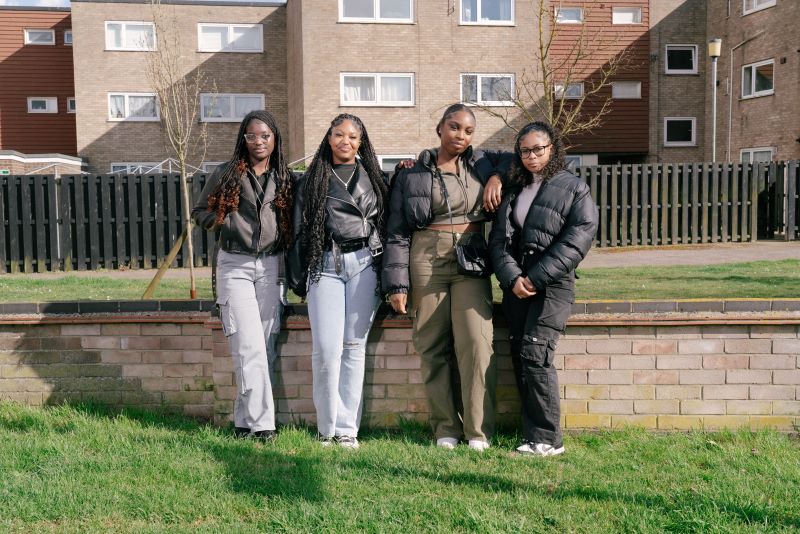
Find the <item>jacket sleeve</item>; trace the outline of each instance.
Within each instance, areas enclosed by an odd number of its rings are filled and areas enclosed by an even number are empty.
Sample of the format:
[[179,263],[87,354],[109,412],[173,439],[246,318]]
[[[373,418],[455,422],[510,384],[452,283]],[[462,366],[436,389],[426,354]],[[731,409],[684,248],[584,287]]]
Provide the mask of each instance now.
[[572,205],[569,211],[562,229],[554,241],[528,269],[528,276],[536,288],[543,288],[558,280],[576,268],[586,255],[591,247],[598,225],[598,219],[597,208],[590,194],[589,186],[581,182],[576,190]]
[[511,167],[514,160],[514,154],[509,152],[486,150],[482,150],[475,162],[475,170],[486,180],[496,174],[499,176],[504,187],[508,184],[508,178]]
[[523,274],[522,270],[512,256],[511,251],[514,229],[509,219],[511,215],[511,195],[505,195],[498,212],[497,218],[493,224],[489,236],[489,248],[493,269],[501,287],[506,289],[511,287],[517,278]]
[[212,193],[219,183],[221,174],[226,165],[220,165],[212,174],[208,179],[202,190],[200,195],[195,204],[191,212],[192,220],[199,226],[208,231],[215,230],[215,226],[216,213],[208,210],[208,196]]
[[390,192],[389,215],[387,220],[386,245],[382,266],[382,271],[381,275],[383,292],[387,294],[400,293],[407,293],[410,287],[409,274],[409,253],[411,237],[411,228],[406,218],[404,210],[408,171],[404,169],[394,176]]
[[306,284],[308,275],[308,267],[306,263],[300,236],[301,232],[304,204],[303,195],[302,191],[304,182],[301,178],[295,184],[294,190],[295,194],[293,212],[293,236],[292,245],[287,254],[287,278],[288,284],[294,293],[300,297],[305,297],[307,292]]

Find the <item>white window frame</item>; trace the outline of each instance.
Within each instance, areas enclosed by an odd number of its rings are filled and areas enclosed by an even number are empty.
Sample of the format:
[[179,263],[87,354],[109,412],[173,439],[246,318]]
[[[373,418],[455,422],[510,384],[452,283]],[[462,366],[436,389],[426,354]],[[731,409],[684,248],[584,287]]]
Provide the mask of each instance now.
[[478,14],[475,21],[465,21],[463,18],[463,12],[462,1],[460,0],[458,5],[459,13],[459,25],[480,26],[515,26],[515,8],[516,0],[511,0],[510,5],[511,5],[510,20],[497,21],[489,20],[481,20],[481,7],[480,0],[477,3]]
[[67,113],[72,114],[76,113],[76,101],[75,97],[68,97],[67,100],[67,105],[66,109]]
[[[669,44],[665,46],[664,64],[665,66],[665,74],[697,74],[698,70],[698,46],[690,44]],[[693,69],[670,69],[668,55],[670,49],[688,49],[692,49],[693,57]]]
[[[775,93],[775,59],[769,59],[761,61],[742,65],[741,92],[741,99],[748,99],[772,95]],[[773,64],[772,88],[768,90],[758,91],[755,90],[755,69],[760,66],[769,64]],[[751,68],[751,85],[753,92],[748,95],[744,95],[745,85],[745,72],[747,68]]]
[[[565,84],[554,84],[553,89],[554,95],[557,99],[572,100],[578,100],[584,97],[584,83],[582,82],[569,83],[565,92]],[[568,95],[567,92],[572,87],[580,87],[580,95]]]
[[[24,44],[28,45],[41,46],[55,46],[55,30],[49,29],[27,28],[24,31]],[[31,40],[30,35],[31,31],[32,32],[46,33],[50,35],[50,42],[35,42]]]
[[[575,168],[582,166],[583,156],[581,155],[565,154],[565,161],[567,168],[570,172],[574,172]],[[570,163],[571,161],[575,162],[572,166]]]
[[[578,6],[559,6],[555,8],[554,19],[557,24],[583,24],[584,22],[585,13],[583,8]],[[579,14],[579,19],[577,20],[567,19],[569,20],[559,20],[559,19],[563,10],[577,10]]]
[[409,8],[410,18],[381,18],[379,14],[380,12],[380,4],[381,0],[373,0],[374,4],[374,10],[375,16],[371,18],[357,17],[345,17],[344,12],[344,0],[338,0],[338,5],[339,9],[338,14],[338,21],[342,23],[370,23],[393,24],[414,24],[414,0],[406,0],[409,4]]
[[[622,6],[612,6],[612,25],[631,25],[642,24],[642,7]],[[615,20],[615,14],[619,13],[622,14],[634,13],[634,22],[619,22]]]
[[[28,113],[39,114],[58,114],[58,97],[27,97],[27,109]],[[46,110],[34,110],[32,107],[32,101],[42,100],[46,102]]]
[[[611,82],[612,88],[612,99],[621,100],[626,100],[641,99],[642,81],[626,80],[619,80]],[[615,95],[615,90],[619,84],[620,87],[623,84],[636,84],[636,96],[623,96]]]
[[240,97],[253,98],[258,97],[260,100],[260,109],[265,109],[265,95],[256,93],[252,94],[238,93],[201,93],[200,98],[200,122],[205,122],[210,123],[214,122],[221,123],[240,123],[244,117],[237,117],[232,115],[228,117],[205,117],[203,114],[203,101],[204,97],[215,97],[218,99],[227,98],[230,100],[230,104],[229,108],[232,114],[235,112],[235,98]]
[[70,30],[66,30],[65,29],[63,38],[64,40],[64,45],[67,46],[72,46],[73,44],[73,33],[71,29]]
[[[142,92],[121,92],[115,91],[113,92],[108,92],[107,101],[107,114],[109,122],[156,122],[160,121],[160,107],[156,93]],[[155,98],[155,103],[156,117],[130,117],[129,102],[129,98],[132,96],[151,96]],[[124,108],[125,110],[124,117],[120,118],[112,117],[110,103],[112,96],[124,96]]]
[[[132,173],[131,169],[141,168],[146,169],[146,173],[141,171],[137,173],[135,172],[132,174],[137,174],[162,173],[163,171],[161,163],[155,162],[112,162],[110,165],[110,174],[115,174],[119,173],[130,174]],[[122,166],[126,167],[126,170],[120,170],[114,171],[114,167],[120,167]]]
[[[749,10],[746,9],[747,0],[742,0],[742,16],[743,16],[776,6],[777,0],[760,0],[764,3],[762,5],[758,5]],[[759,0],[756,0],[756,4],[759,1]]]
[[[364,72],[340,72],[340,106],[345,107],[411,107],[415,106],[416,95],[415,78],[415,73],[386,73]],[[345,91],[345,86],[344,82],[345,78],[350,76],[361,77],[373,77],[375,81],[375,92],[376,98],[374,102],[364,101],[359,102],[345,101],[344,97]],[[411,84],[411,101],[385,101],[381,99],[380,90],[380,82],[383,77],[410,78]]]
[[[198,52],[205,52],[246,53],[264,53],[263,24],[258,23],[250,24],[234,24],[212,23],[197,23],[197,36]],[[257,28],[259,36],[259,47],[256,49],[234,49],[230,48],[231,42],[231,35],[234,28]],[[202,39],[202,28],[220,28],[225,27],[227,31],[227,42],[222,49],[216,49],[203,46]]]
[[[696,117],[665,117],[663,125],[663,145],[666,147],[692,147],[696,146],[697,140],[697,131],[696,126],[697,124]],[[667,141],[667,126],[669,121],[678,121],[676,120],[685,121],[691,121],[692,126],[691,130],[692,138],[689,142],[681,141]]]
[[[153,51],[157,50],[157,37],[154,23],[150,21],[105,21],[105,50],[110,51],[133,51],[137,52],[146,51]],[[143,25],[150,25],[153,30],[153,48],[130,46],[126,44],[125,31],[128,24]],[[122,36],[123,44],[120,48],[115,47],[110,43],[108,26],[111,24],[122,24]]]
[[748,163],[753,163],[753,155],[758,152],[770,152],[770,161],[772,161],[773,156],[774,158],[775,151],[773,147],[754,147],[752,148],[745,148],[740,150],[740,162],[744,162],[743,159],[744,154],[749,154],[750,159]]
[[[416,160],[416,156],[407,154],[398,154],[396,155],[379,155],[377,156],[379,163],[380,168],[383,169],[385,159],[395,159],[402,160],[409,159]],[[392,172],[390,171],[383,171],[386,172]]]
[[[468,105],[475,105],[495,107],[504,107],[513,106],[514,102],[510,100],[491,101],[483,99],[481,93],[481,78],[510,78],[511,82],[511,95],[515,95],[515,78],[513,74],[509,73],[462,73],[460,76],[460,93],[461,99],[460,101]],[[478,92],[477,102],[466,102],[464,99],[463,87],[464,89],[464,76],[477,76],[477,94]]]
[[203,162],[200,167],[201,172],[205,174],[212,173],[218,166],[222,165],[227,162]]

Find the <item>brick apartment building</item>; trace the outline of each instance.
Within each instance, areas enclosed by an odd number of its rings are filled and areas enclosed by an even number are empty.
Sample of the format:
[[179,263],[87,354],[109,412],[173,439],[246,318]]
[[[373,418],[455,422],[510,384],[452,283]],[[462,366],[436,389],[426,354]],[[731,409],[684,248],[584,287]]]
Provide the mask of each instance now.
[[[69,8],[31,8],[0,6],[0,172],[7,173],[27,172],[57,164],[60,170],[74,169],[76,161],[75,101],[72,46],[71,20]],[[52,167],[42,172],[54,172]]]
[[[174,28],[181,41],[182,66],[187,74],[201,68],[215,83],[202,98],[200,119],[208,124],[209,144],[204,162],[206,169],[229,157],[239,120],[247,110],[264,105],[274,113],[285,135],[290,160],[299,160],[314,154],[331,118],[342,111],[357,114],[364,120],[377,151],[386,166],[436,143],[434,126],[445,106],[460,100],[503,108],[516,123],[520,114],[501,96],[517,88],[524,74],[533,75],[536,24],[533,3],[528,0],[451,0],[445,3],[410,0],[200,1],[162,0],[162,5],[179,21]],[[706,44],[711,36],[723,38],[717,93],[717,160],[800,158],[798,55],[795,50],[800,3],[792,0],[615,0],[604,2],[584,0],[549,1],[551,9],[557,10],[558,37],[553,44],[553,62],[567,53],[581,27],[606,32],[614,50],[626,50],[631,61],[604,91],[612,97],[611,112],[597,131],[570,139],[575,164],[699,161],[711,159],[711,88]],[[147,48],[158,46],[151,8],[143,1],[78,0],[73,2],[77,150],[92,172],[126,172],[151,167],[168,158],[158,121],[158,106],[144,76]],[[510,148],[514,134],[501,120],[480,112],[474,143],[483,148]],[[604,61],[596,61],[586,66],[586,78],[562,89],[566,99],[588,89]]]

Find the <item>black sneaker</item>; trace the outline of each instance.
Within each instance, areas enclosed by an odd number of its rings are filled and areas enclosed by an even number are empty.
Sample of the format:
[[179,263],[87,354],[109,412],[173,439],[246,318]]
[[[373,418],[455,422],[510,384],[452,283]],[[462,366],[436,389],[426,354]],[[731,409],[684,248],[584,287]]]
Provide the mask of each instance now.
[[276,430],[263,430],[261,431],[257,431],[252,434],[252,437],[266,443],[267,442],[274,441],[277,436]]
[[246,438],[250,436],[251,432],[250,428],[242,427],[235,427],[234,430],[234,437],[242,439],[242,438]]

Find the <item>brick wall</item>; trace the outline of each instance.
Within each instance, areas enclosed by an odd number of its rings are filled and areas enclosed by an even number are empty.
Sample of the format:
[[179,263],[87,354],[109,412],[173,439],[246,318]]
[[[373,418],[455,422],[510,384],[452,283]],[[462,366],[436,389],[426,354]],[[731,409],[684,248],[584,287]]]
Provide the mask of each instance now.
[[[631,314],[583,314],[573,316],[566,336],[559,342],[557,359],[562,399],[562,422],[565,428],[610,428],[633,424],[652,429],[673,429],[738,427],[791,429],[800,423],[800,301],[784,301],[772,309],[794,310],[757,313]],[[145,316],[116,313],[82,317],[0,315],[0,398],[34,405],[94,399],[114,405],[169,409],[224,425],[230,420],[235,392],[231,359],[218,322],[203,313],[156,313]],[[415,355],[407,320],[381,319],[369,337],[364,417],[365,423],[376,426],[395,426],[401,417],[426,420],[427,408],[421,379],[419,355]],[[315,422],[311,392],[311,336],[306,318],[294,315],[287,320],[282,335],[275,390],[279,422]],[[499,319],[494,333],[500,371],[497,392],[499,421],[516,424],[519,407],[510,362],[505,327]]]

